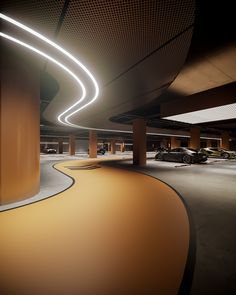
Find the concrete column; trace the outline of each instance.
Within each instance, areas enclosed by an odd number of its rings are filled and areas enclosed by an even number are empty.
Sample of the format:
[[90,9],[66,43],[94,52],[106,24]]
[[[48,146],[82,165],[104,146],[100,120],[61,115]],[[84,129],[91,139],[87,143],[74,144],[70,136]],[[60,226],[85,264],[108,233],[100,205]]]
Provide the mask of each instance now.
[[228,149],[229,149],[229,137],[230,139],[229,134],[228,132],[223,132],[221,136],[221,148]]
[[97,158],[97,135],[96,131],[92,130],[90,130],[89,133],[89,157],[92,158]]
[[121,152],[125,152],[125,144],[126,143],[122,142],[121,147]]
[[111,144],[112,143],[108,142],[108,151],[111,152]]
[[144,119],[140,118],[133,120],[133,164],[136,165],[146,165],[146,123]]
[[69,135],[69,155],[75,155],[75,135],[71,135],[73,134]]
[[212,141],[209,139],[207,139],[206,147],[207,145],[207,147],[211,147],[212,145]]
[[[7,46],[7,50],[1,54],[1,73],[0,122],[0,204],[5,204],[10,203],[31,197],[38,193],[39,189],[40,173],[40,104],[39,100],[40,94],[40,77],[38,68],[34,68],[33,63],[29,62],[28,58],[23,56],[16,56]],[[5,50],[4,46],[5,42],[2,41],[1,47],[1,51]]]
[[111,149],[111,154],[115,154],[116,152],[116,143],[114,139],[112,139],[110,143]]
[[63,154],[63,138],[58,138],[58,152],[59,154]]
[[171,139],[171,149],[180,147],[180,142],[176,137],[172,136]]
[[195,149],[199,149],[200,147],[200,128],[198,127],[192,127],[190,130],[190,146],[188,147]]

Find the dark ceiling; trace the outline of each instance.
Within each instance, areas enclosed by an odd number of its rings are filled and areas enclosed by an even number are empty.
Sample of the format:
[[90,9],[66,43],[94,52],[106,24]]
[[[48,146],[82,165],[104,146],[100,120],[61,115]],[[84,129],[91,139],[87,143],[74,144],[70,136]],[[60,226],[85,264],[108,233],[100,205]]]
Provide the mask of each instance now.
[[[75,46],[71,48],[75,53],[79,47],[82,56],[88,56],[87,65],[93,54],[94,43],[96,45],[97,63],[104,75],[101,82],[104,88],[106,87],[132,68],[146,56],[174,38],[183,30],[193,27],[193,35],[188,55],[184,67],[190,67],[201,58],[211,54],[220,49],[224,50],[229,45],[234,44],[236,40],[235,31],[234,10],[232,1],[212,1],[200,0],[196,1],[195,20],[192,24],[190,20],[194,19],[194,15],[188,15],[187,7],[191,1],[185,0],[181,1],[167,0],[166,8],[170,5],[174,6],[178,2],[176,9],[182,8],[181,16],[186,15],[179,23],[175,34],[169,36],[165,31],[165,20],[168,16],[168,9],[164,10],[157,9],[158,1],[153,0],[141,2],[137,0],[127,1],[114,0],[110,1],[73,1],[68,0],[48,1],[19,0],[7,1],[3,0],[2,5],[2,10],[13,16],[25,15],[27,22],[33,26],[39,25],[40,29],[55,38],[61,38],[67,43]],[[110,121],[125,124],[131,124],[133,119],[137,117],[143,117],[147,120],[148,126],[167,129],[188,131],[191,125],[161,119],[160,112],[160,104],[164,101],[171,101],[179,98],[183,95],[174,89],[168,88],[170,84],[162,85],[166,90],[148,103],[130,111],[111,117]],[[55,79],[47,72],[47,63],[44,62],[41,69],[41,114],[44,112],[58,91],[60,87]],[[236,119],[226,121],[200,124],[202,131],[217,134],[222,130],[226,130],[236,137]],[[43,134],[67,134],[71,128],[60,128],[41,117],[41,130]],[[108,17],[99,15],[102,11],[107,14],[111,13],[113,17],[107,23]],[[122,17],[122,22],[127,22],[125,29],[119,27],[120,17]],[[114,64],[110,68],[105,66],[105,59]],[[128,17],[131,2],[133,7],[132,18]],[[133,37],[133,33],[141,30],[139,39]],[[177,23],[173,19],[173,23],[166,21],[166,26],[173,26]],[[72,130],[78,134],[85,134],[86,131]],[[140,91],[140,95],[145,96],[151,94]],[[80,36],[81,43],[76,44],[77,37]],[[116,59],[113,58],[115,52],[119,52]],[[97,26],[97,32],[90,31]],[[142,38],[147,38],[144,44]],[[142,11],[148,7],[149,11]],[[236,65],[236,58],[232,62]],[[46,7],[48,11],[44,12]],[[87,41],[86,45],[83,40]]]
[[[208,55],[233,44],[235,44],[236,39],[234,7],[231,1],[221,2],[223,1],[210,1],[200,0],[196,2],[196,14],[193,35],[188,55],[184,66],[194,65],[195,61],[203,56]],[[189,130],[191,126],[190,124],[161,119],[160,108],[160,104],[164,101],[171,101],[182,97],[179,93],[168,90],[154,101],[142,108],[137,109],[127,113],[122,114],[116,117],[111,118],[111,120],[128,124],[132,124],[132,120],[138,117],[145,117],[149,126],[153,127],[170,129],[175,130]],[[202,131],[218,135],[222,131],[227,131],[236,137],[236,119],[198,124]],[[235,52],[235,59],[231,61],[234,63],[236,69],[236,50]],[[236,92],[235,94],[235,103],[236,101]]]

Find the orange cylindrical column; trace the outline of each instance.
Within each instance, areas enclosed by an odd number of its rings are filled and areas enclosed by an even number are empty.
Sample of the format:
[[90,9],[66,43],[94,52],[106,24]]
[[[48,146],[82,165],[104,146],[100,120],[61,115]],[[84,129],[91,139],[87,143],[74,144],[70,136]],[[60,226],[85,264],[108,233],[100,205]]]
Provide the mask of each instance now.
[[58,152],[59,154],[63,154],[63,138],[58,138]]
[[69,137],[69,155],[75,155],[75,135],[72,135],[72,133]]
[[180,142],[176,137],[172,136],[171,139],[171,149],[180,147]]
[[207,139],[206,145],[207,147],[211,147],[212,145],[212,140],[211,139]]
[[8,54],[4,54],[4,58],[1,59],[1,116],[0,120],[1,124],[0,165],[1,178],[0,195],[0,203],[5,204],[25,199],[34,195],[39,191],[40,169],[40,127],[39,104],[40,82],[38,69],[29,63],[25,62],[22,58],[16,57],[12,53],[9,59]]
[[229,137],[230,139],[229,134],[228,132],[223,132],[221,136],[221,148],[228,149],[229,149]]
[[200,128],[198,127],[192,127],[190,130],[190,142],[189,147],[195,149],[199,149],[200,147]]
[[116,143],[114,139],[112,139],[110,143],[111,150],[111,154],[115,154],[116,152]]
[[89,133],[89,157],[92,158],[97,158],[97,135],[96,131],[92,130],[90,130]]
[[141,166],[146,165],[146,124],[145,120],[141,118],[138,118],[133,121],[133,164],[135,165],[139,165]]
[[125,142],[122,142],[121,147],[121,152],[125,152]]

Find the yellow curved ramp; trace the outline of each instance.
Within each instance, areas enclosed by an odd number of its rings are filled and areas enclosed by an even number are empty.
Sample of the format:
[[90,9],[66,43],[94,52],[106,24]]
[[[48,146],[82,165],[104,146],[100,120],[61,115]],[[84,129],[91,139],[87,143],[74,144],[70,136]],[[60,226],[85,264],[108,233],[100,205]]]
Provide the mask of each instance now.
[[188,252],[189,238],[189,225],[186,210],[177,194],[165,184],[153,178],[138,173],[105,166],[97,167],[98,160],[89,160],[85,161],[71,161],[57,164],[56,168],[74,178],[75,182],[73,186],[56,196],[31,205],[0,213],[0,286],[1,294],[32,295],[58,295],[63,294],[70,295],[79,294],[83,295],[150,294],[171,295],[177,294],[182,279]]

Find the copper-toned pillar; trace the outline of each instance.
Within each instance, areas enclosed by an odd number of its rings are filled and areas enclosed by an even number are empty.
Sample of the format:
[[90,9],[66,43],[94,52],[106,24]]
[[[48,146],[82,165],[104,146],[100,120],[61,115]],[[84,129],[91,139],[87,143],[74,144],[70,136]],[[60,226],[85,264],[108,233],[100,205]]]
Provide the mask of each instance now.
[[180,147],[180,142],[176,137],[172,136],[171,139],[171,149]]
[[111,154],[115,154],[116,152],[116,143],[114,139],[112,139],[110,143],[111,149]]
[[121,147],[121,152],[125,152],[125,144],[126,143],[122,142]]
[[89,133],[89,157],[92,158],[97,158],[97,135],[96,131],[92,130],[90,130]]
[[58,152],[59,154],[63,154],[63,138],[58,138]]
[[211,147],[212,145],[212,140],[211,139],[207,139],[206,145],[207,147]]
[[230,140],[229,133],[227,132],[223,132],[221,136],[221,148],[228,149],[229,149],[229,138]]
[[75,135],[72,135],[72,133],[69,137],[69,155],[75,155]]
[[200,147],[200,128],[198,127],[192,127],[190,131],[190,142],[189,147],[195,149],[199,149]]
[[133,120],[133,164],[136,165],[146,165],[146,123],[144,119],[140,118]]
[[31,197],[39,192],[40,168],[40,132],[39,99],[40,87],[39,70],[26,60],[20,57],[16,57],[7,51],[6,54],[2,54],[1,65],[1,116],[0,120],[1,124],[0,163],[0,203],[5,204]]

